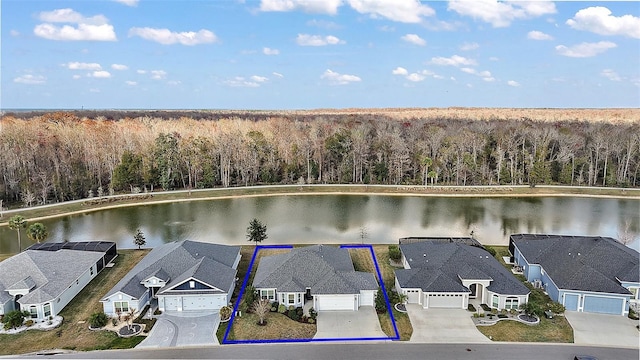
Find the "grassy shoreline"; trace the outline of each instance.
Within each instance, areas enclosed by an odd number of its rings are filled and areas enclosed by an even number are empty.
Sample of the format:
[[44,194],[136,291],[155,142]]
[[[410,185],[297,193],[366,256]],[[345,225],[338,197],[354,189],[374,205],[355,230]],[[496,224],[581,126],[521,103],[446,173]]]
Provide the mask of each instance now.
[[221,188],[190,191],[186,190],[134,195],[123,195],[102,198],[112,200],[101,203],[96,203],[97,198],[87,199],[80,201],[66,202],[44,207],[35,207],[5,211],[0,221],[0,226],[7,226],[9,217],[14,214],[19,213],[30,221],[36,221],[115,208],[192,201],[218,200],[251,197],[320,195],[389,196],[452,197],[592,197],[640,200],[640,189],[598,188],[588,187],[542,186],[533,188],[526,186],[469,186],[465,187],[451,186],[408,186],[348,185],[287,185],[285,186],[265,186],[234,188]]

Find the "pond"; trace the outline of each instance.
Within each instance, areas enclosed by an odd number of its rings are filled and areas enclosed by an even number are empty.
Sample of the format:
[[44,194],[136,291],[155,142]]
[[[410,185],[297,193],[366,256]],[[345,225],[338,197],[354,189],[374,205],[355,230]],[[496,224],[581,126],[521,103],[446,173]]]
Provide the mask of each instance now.
[[[474,237],[484,244],[508,245],[509,235],[516,233],[547,233],[571,235],[594,235],[618,238],[624,233],[631,234],[636,239],[630,246],[638,250],[640,227],[640,200],[574,197],[476,197],[470,198],[373,195],[331,195],[276,196],[210,200],[157,204],[105,210],[79,215],[67,216],[43,221],[50,233],[49,241],[74,241],[105,240],[117,242],[119,248],[132,248],[135,231],[139,227],[145,235],[148,247],[183,239],[239,245],[246,244],[246,228],[254,216],[267,225],[268,238],[263,244],[366,243],[376,244],[397,243],[399,237],[418,236],[469,236],[473,230]],[[0,253],[13,253],[18,251],[16,232],[4,227],[0,231]],[[23,248],[31,244],[23,232]]]

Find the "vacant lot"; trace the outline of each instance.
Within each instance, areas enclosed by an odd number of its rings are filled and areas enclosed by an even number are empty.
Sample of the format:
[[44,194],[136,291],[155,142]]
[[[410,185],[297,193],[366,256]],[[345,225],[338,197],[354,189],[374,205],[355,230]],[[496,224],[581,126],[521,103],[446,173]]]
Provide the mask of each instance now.
[[71,301],[60,314],[64,318],[64,322],[59,328],[49,331],[30,330],[14,335],[0,335],[0,355],[13,355],[51,349],[70,349],[84,351],[99,349],[130,348],[138,344],[144,337],[135,337],[127,339],[120,338],[112,331],[90,331],[86,322],[92,313],[102,311],[102,305],[99,301],[121,278],[147,254],[150,250],[118,250],[119,255],[114,261],[116,265],[112,268],[106,268]]
[[477,326],[478,330],[486,336],[491,338],[494,341],[523,342],[543,342],[566,343],[573,343],[573,329],[564,316],[556,316],[552,319],[541,318],[539,325],[531,326],[515,321],[500,321],[496,324],[491,326]]
[[275,312],[270,312],[266,318],[266,325],[262,326],[258,324],[258,318],[255,314],[243,313],[242,317],[236,317],[228,337],[229,340],[250,340],[254,339],[259,340],[294,339],[312,339],[316,332],[316,324],[306,324],[294,321],[282,314]]

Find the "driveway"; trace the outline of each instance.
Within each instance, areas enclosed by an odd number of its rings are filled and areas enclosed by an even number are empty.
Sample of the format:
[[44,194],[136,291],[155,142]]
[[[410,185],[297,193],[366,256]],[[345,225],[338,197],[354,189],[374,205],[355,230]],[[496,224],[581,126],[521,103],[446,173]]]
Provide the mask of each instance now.
[[471,318],[471,313],[466,310],[460,309],[423,309],[422,306],[415,304],[408,304],[407,308],[413,331],[410,342],[425,343],[487,343],[492,341],[478,331]]
[[317,332],[313,339],[342,339],[365,338],[389,338],[382,330],[376,313],[374,307],[370,306],[361,306],[358,311],[326,311],[318,312],[317,319]]
[[639,332],[635,327],[639,322],[632,320],[625,316],[598,314],[570,311],[566,311],[565,316],[574,330],[574,343],[584,345],[599,345],[619,347],[628,347],[639,348]]
[[204,313],[199,311],[197,312],[167,312],[159,316],[157,321],[146,339],[141,342],[136,348],[151,348],[172,347],[218,345],[219,343],[215,334],[218,328],[220,321],[219,312],[210,312]]

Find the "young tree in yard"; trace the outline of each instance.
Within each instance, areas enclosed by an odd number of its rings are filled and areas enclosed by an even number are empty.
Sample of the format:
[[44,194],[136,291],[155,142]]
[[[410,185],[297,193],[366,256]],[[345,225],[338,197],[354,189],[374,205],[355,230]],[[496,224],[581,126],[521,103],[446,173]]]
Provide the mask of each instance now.
[[21,238],[20,229],[26,228],[27,224],[27,221],[23,216],[19,215],[15,215],[9,219],[9,228],[17,231],[18,240],[19,248],[19,252],[23,251],[22,250],[21,245]]
[[137,248],[140,250],[142,245],[143,246],[146,245],[146,240],[144,235],[140,229],[139,228],[136,230],[136,234],[134,236],[134,244],[139,247]]
[[35,241],[38,243],[45,241],[48,236],[48,232],[46,226],[41,223],[34,223],[27,228],[27,235],[30,240]]
[[256,242],[256,245],[261,242],[268,238],[266,225],[262,224],[258,219],[254,218],[250,223],[249,227],[247,229],[247,237],[248,241]]
[[27,311],[14,310],[5,314],[2,320],[4,324],[4,329],[7,330],[19,327],[23,324],[25,317],[30,316],[29,312]]
[[265,319],[267,315],[270,311],[271,307],[270,303],[268,299],[262,299],[256,301],[253,306],[253,312],[258,316],[260,325],[264,325],[265,323]]
[[384,296],[384,294],[381,287],[379,287],[379,288],[376,295],[375,302],[375,308],[377,312],[381,314],[386,312],[387,310],[387,305]]

